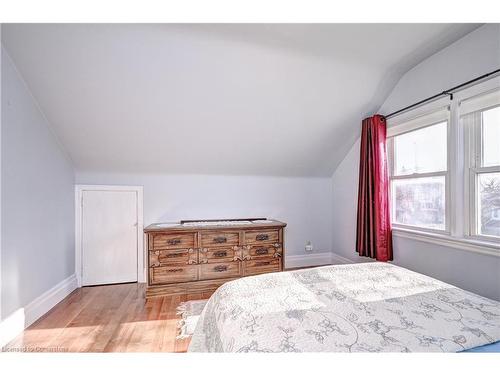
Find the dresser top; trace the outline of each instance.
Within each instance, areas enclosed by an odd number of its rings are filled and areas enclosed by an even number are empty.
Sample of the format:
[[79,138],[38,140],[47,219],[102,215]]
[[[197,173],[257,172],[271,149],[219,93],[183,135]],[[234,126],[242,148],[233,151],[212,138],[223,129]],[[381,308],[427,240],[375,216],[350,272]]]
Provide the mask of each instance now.
[[284,227],[288,224],[272,219],[232,219],[228,220],[210,220],[188,221],[164,223],[155,223],[144,228],[144,232],[167,231],[187,231],[206,230],[229,229],[247,229],[273,227]]

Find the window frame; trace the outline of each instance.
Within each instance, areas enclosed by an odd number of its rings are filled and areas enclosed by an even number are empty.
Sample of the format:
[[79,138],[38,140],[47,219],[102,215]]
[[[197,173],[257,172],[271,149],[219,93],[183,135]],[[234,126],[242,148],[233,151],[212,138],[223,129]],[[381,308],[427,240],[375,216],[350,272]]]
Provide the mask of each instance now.
[[[450,157],[450,108],[447,106],[419,116],[412,117],[392,127],[393,130],[387,138],[387,148],[389,183],[391,226],[396,229],[403,229],[425,233],[451,235],[451,227],[450,223],[452,206],[450,200],[451,196],[450,181],[451,158]],[[393,203],[393,181],[398,180],[404,180],[429,177],[435,177],[438,176],[445,176],[445,225],[443,229],[432,228],[421,226],[398,223],[394,221],[395,217],[394,213],[395,207]],[[395,160],[394,155],[395,149],[394,138],[401,135],[406,134],[443,123],[446,122],[446,137],[447,147],[446,158],[447,158],[445,171],[419,173],[415,173],[404,175],[395,175]],[[407,123],[417,120],[419,124],[407,130]],[[441,117],[435,118],[434,113],[446,110],[446,115]],[[404,130],[398,132],[397,127]]]
[[465,153],[464,178],[465,192],[464,197],[466,210],[465,237],[470,239],[496,243],[500,243],[500,237],[496,236],[481,234],[479,228],[478,199],[479,201],[479,175],[489,173],[500,173],[500,165],[482,167],[483,145],[482,112],[491,109],[500,107],[500,104],[488,106],[459,117],[465,132]]

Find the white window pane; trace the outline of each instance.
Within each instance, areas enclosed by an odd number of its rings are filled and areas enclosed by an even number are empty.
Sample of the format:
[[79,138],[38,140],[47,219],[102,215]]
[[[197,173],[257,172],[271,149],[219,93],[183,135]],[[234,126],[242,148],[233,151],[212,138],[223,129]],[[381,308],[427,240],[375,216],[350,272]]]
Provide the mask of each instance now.
[[478,197],[478,202],[479,234],[495,236],[500,236],[500,173],[485,173],[478,176],[478,188],[479,192]]
[[394,137],[394,165],[395,175],[406,175],[416,173],[421,173],[443,171],[447,171],[447,122],[437,124]]
[[488,166],[500,165],[500,106],[492,109],[482,112],[482,130],[483,150],[482,154],[483,166],[487,167]]
[[416,178],[392,181],[392,198],[393,216],[392,221],[396,223],[421,227],[444,230],[445,228],[445,176]]

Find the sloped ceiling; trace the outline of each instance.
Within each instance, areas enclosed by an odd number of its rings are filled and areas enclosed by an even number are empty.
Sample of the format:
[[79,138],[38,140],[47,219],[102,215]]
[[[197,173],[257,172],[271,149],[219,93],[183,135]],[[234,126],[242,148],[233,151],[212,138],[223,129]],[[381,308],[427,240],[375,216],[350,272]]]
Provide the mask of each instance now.
[[330,176],[357,136],[362,118],[375,112],[402,74],[424,59],[478,27],[473,24],[304,24],[176,25],[106,24],[10,24],[2,26],[2,42],[78,170],[129,173],[202,174],[298,176]]

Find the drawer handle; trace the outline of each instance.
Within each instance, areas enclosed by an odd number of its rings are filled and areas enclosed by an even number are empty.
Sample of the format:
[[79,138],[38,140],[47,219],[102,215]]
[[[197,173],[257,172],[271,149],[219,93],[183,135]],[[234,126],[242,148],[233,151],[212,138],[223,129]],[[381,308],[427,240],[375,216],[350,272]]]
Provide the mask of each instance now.
[[172,254],[167,254],[166,257],[169,258],[173,258],[180,257],[184,255],[183,253],[170,253]]
[[225,251],[218,251],[220,252],[215,252],[214,255],[214,257],[225,257],[227,256],[227,252]]
[[212,269],[216,272],[222,272],[227,271],[228,267],[229,266],[222,265],[220,265],[215,267]]
[[213,242],[216,243],[226,243],[228,238],[220,236],[222,237],[217,237],[213,238]]
[[168,269],[167,272],[175,273],[177,272],[181,272],[184,270],[181,268],[178,268],[174,269]]
[[167,242],[168,245],[177,245],[181,243],[181,239],[179,238],[175,238],[173,239],[169,239]]
[[259,241],[264,241],[269,239],[269,235],[267,234],[259,234],[256,236],[256,240]]
[[257,266],[264,266],[269,265],[272,263],[269,261],[265,262],[258,262],[254,264]]
[[266,248],[260,248],[256,250],[256,254],[258,255],[262,255],[270,253],[268,252],[270,251]]

